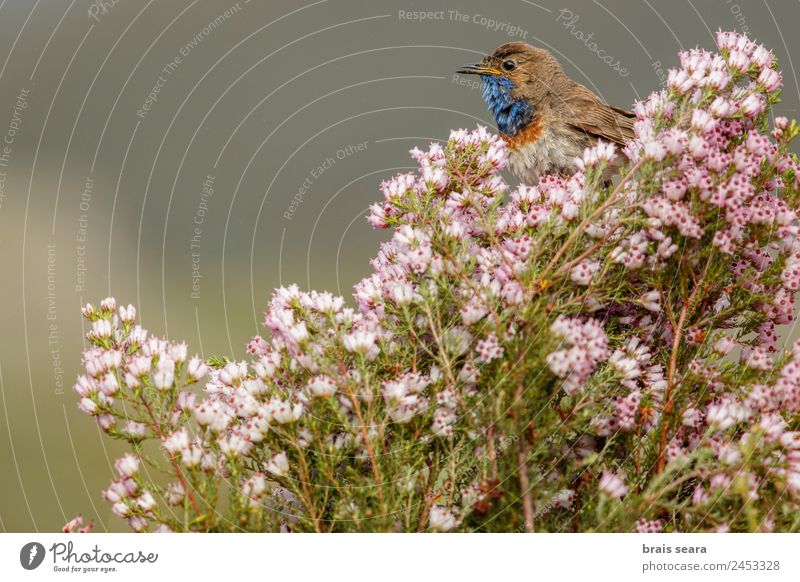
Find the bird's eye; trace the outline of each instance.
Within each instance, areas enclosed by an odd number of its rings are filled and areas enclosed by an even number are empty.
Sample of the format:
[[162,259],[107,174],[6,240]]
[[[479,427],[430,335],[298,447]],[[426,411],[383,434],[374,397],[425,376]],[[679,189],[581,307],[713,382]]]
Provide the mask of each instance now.
[[509,72],[515,69],[517,64],[514,60],[504,60],[501,66],[503,70]]

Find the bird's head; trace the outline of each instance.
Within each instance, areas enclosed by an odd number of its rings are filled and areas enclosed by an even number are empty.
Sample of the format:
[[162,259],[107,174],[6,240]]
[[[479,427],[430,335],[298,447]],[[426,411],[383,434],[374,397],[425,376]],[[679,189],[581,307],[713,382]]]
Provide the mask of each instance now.
[[465,65],[456,71],[461,74],[479,74],[483,82],[483,97],[500,130],[507,135],[514,135],[532,121],[535,115],[535,110],[541,99],[549,90],[553,77],[563,73],[559,64],[548,51],[520,42],[502,44],[494,52],[475,64]]

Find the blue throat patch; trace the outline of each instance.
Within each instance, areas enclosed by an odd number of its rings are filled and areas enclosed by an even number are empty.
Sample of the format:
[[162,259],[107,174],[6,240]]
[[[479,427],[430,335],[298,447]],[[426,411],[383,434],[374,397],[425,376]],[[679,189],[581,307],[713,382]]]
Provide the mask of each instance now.
[[497,124],[499,130],[506,135],[512,136],[529,124],[533,119],[534,113],[533,106],[525,100],[511,98],[511,94],[514,84],[507,78],[497,75],[480,75],[483,82],[483,97]]

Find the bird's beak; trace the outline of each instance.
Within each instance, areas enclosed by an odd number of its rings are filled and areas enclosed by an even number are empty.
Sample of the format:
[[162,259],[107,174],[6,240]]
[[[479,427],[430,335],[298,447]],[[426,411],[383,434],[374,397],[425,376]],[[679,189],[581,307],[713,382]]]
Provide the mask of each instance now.
[[501,71],[495,68],[484,65],[479,63],[480,64],[470,64],[464,65],[455,72],[462,74],[494,75],[502,75]]

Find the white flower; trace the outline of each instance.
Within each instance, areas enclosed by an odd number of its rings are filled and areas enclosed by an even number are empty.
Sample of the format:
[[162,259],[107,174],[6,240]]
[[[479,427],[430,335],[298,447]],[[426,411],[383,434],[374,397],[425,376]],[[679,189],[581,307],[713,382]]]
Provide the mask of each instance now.
[[78,408],[83,412],[90,415],[95,415],[98,410],[98,406],[91,398],[85,397],[79,401]]
[[188,349],[186,343],[182,343],[178,344],[172,344],[169,350],[169,354],[172,360],[181,363],[185,361],[187,357]]
[[742,406],[729,400],[724,400],[709,404],[706,413],[706,420],[711,426],[720,430],[725,430],[737,423],[743,421],[746,417],[746,413]]
[[189,361],[187,368],[187,376],[190,381],[197,381],[203,378],[208,372],[209,368],[203,360],[196,356]]
[[140,326],[138,325],[133,328],[129,335],[130,342],[142,345],[147,341],[148,337],[148,332]]
[[389,287],[389,295],[394,302],[399,306],[403,306],[412,302],[415,298],[414,289],[410,283],[398,281],[393,283]]
[[166,357],[159,360],[156,373],[153,374],[153,383],[156,388],[163,391],[171,389],[173,385],[175,377],[175,361]]
[[131,529],[136,532],[144,531],[147,527],[147,521],[144,517],[138,516],[132,516],[128,518],[128,524]]
[[123,518],[127,517],[131,515],[132,511],[128,505],[121,501],[112,505],[112,512],[116,515]]
[[326,397],[333,395],[337,389],[336,384],[333,379],[325,375],[314,376],[308,386],[309,391],[315,396]]
[[235,457],[247,454],[252,447],[252,442],[237,433],[233,433],[219,437],[218,441],[221,453],[229,457]]
[[344,336],[343,340],[343,344],[346,350],[350,352],[368,356],[375,347],[376,337],[375,333],[362,330],[358,330]]
[[162,440],[162,446],[170,453],[174,454],[185,449],[188,449],[189,445],[189,435],[186,427],[182,427],[182,428],[174,432]]
[[227,414],[222,411],[219,405],[215,402],[206,400],[197,405],[194,410],[195,419],[202,426],[206,426],[214,432],[222,432],[228,425],[230,420]]
[[271,418],[280,424],[286,424],[295,421],[301,416],[303,408],[301,404],[293,405],[289,402],[276,399],[272,399],[267,404],[268,413],[270,418]]
[[203,452],[201,448],[193,445],[181,452],[181,459],[185,466],[189,468],[194,468],[200,465],[203,456]]
[[92,336],[99,339],[110,338],[113,334],[113,328],[111,322],[107,320],[99,319],[94,321],[92,325]]
[[115,462],[115,467],[121,478],[122,477],[130,477],[137,473],[140,465],[140,459],[132,454],[127,453]]
[[116,310],[116,299],[112,297],[109,297],[101,301],[100,305],[100,309],[104,311],[112,312]]
[[736,341],[732,338],[728,336],[724,336],[717,340],[714,344],[714,350],[718,353],[722,355],[727,355],[736,345]]
[[430,509],[429,518],[429,528],[434,531],[441,532],[449,531],[457,527],[460,523],[452,511],[446,507],[441,505],[435,505]]
[[116,420],[113,415],[107,414],[100,414],[95,417],[99,425],[103,430],[107,431],[116,424]]
[[572,281],[578,285],[584,286],[588,286],[591,282],[594,275],[600,268],[600,263],[597,261],[587,259],[580,262],[571,269],[570,277]]
[[108,396],[112,396],[118,392],[119,388],[119,384],[117,380],[116,375],[112,373],[107,373],[103,378],[98,384],[99,389],[104,395]]
[[143,511],[148,512],[154,510],[157,504],[156,501],[152,495],[149,491],[145,490],[140,496],[136,498],[136,503],[139,508]]
[[274,475],[280,477],[285,477],[289,471],[289,465],[288,458],[285,452],[280,452],[272,457],[270,461],[265,464],[265,470]]
[[132,358],[128,361],[127,368],[130,373],[136,377],[140,377],[149,372],[152,364],[152,357],[140,355]]
[[135,321],[136,315],[136,309],[133,305],[129,305],[126,307],[120,305],[118,312],[119,317],[122,322],[127,324],[131,324]]
[[613,473],[606,470],[603,472],[598,485],[600,491],[611,498],[621,499],[623,497],[628,493],[628,488],[625,484],[623,479],[617,473]]
[[662,307],[660,303],[661,298],[658,290],[652,290],[641,296],[640,301],[643,307],[649,311],[656,313],[662,311]]
[[167,501],[170,505],[178,505],[184,500],[185,494],[185,490],[183,484],[179,481],[175,481],[170,483],[167,489],[166,495]]
[[145,424],[133,421],[129,421],[125,426],[122,431],[124,433],[132,437],[144,437],[146,433],[146,428],[147,428]]
[[235,362],[230,362],[219,372],[218,377],[219,381],[228,386],[233,386],[247,374],[246,365],[241,365]]
[[262,496],[266,490],[266,481],[264,476],[261,472],[255,473],[242,484],[242,492],[244,496],[256,498]]

